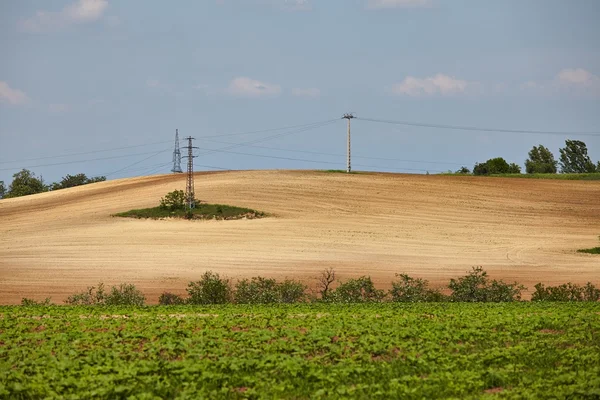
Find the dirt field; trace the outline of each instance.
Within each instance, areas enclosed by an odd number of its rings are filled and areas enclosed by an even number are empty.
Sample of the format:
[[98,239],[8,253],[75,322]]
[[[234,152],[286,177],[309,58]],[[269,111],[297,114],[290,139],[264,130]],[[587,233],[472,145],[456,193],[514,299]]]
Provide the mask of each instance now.
[[437,286],[477,265],[483,266],[493,278],[519,281],[532,289],[535,283],[594,282],[600,285],[600,256],[576,253],[577,249],[597,246],[600,233],[600,182],[386,174],[343,174],[308,171],[244,171],[240,172],[198,173],[196,177],[196,194],[203,201],[248,207],[271,213],[273,217],[257,220],[222,221],[140,220],[111,217],[117,212],[156,206],[163,195],[172,190],[185,188],[185,175],[164,175],[111,181],[31,196],[0,201],[0,304],[18,304],[22,297],[41,299],[51,295],[53,302],[62,302],[68,295],[102,281],[108,284],[134,282],[154,303],[163,290],[184,293],[188,281],[196,279],[208,269],[235,279],[259,275],[281,278],[294,277],[314,286],[314,279],[325,267],[334,267],[341,279],[369,274],[381,288],[388,286],[395,273],[404,273],[428,279]]

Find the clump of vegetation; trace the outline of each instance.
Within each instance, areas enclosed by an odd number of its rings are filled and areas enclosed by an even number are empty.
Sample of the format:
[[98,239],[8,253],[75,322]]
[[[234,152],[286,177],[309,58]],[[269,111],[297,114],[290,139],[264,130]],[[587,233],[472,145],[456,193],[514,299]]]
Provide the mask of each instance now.
[[583,142],[578,140],[565,140],[565,147],[560,149],[560,164],[562,173],[588,173],[599,172],[597,167],[600,167],[600,161],[596,166],[592,161],[588,155],[587,145]]
[[165,197],[161,198],[159,208],[163,210],[175,211],[176,210],[184,210],[186,206],[186,196],[184,190],[176,190],[166,194]]
[[529,174],[535,173],[548,174],[553,174],[557,173],[557,166],[558,162],[554,158],[554,156],[551,151],[547,148],[540,144],[539,146],[533,146],[532,150],[530,150],[528,154],[529,158],[525,161],[526,173]]
[[92,286],[88,287],[86,291],[69,296],[65,302],[70,305],[127,305],[140,306],[144,305],[145,300],[145,296],[132,284],[123,283],[118,286],[112,286],[109,293],[106,293],[103,283],[99,283],[97,287]]
[[306,297],[306,286],[299,282],[293,280],[289,280],[279,283],[274,279],[270,279],[262,277],[254,277],[249,280],[247,279],[241,280],[236,284],[235,291],[235,302],[242,304],[262,304],[285,303],[295,303],[304,301]]
[[89,178],[84,174],[67,175],[59,182],[55,182],[49,185],[45,183],[42,177],[37,178],[34,172],[23,168],[22,170],[14,174],[12,183],[7,188],[4,182],[0,180],[0,198],[13,198],[67,188],[98,182],[105,181],[107,177],[101,176]]
[[383,300],[385,296],[384,290],[376,289],[372,280],[369,276],[363,276],[355,279],[350,279],[344,282],[341,282],[338,286],[325,300],[338,303],[354,303],[379,302]]
[[442,294],[439,290],[435,290],[428,288],[428,282],[429,281],[417,278],[413,278],[405,274],[396,274],[396,277],[400,280],[392,282],[392,288],[389,292],[392,302],[434,302],[447,301],[446,296]]
[[[600,247],[593,247],[595,248],[583,249],[578,250],[578,252],[582,253],[595,254],[600,254]],[[600,240],[600,236],[598,236],[599,241]]]
[[502,281],[494,280],[490,282],[487,274],[482,267],[475,267],[465,276],[451,280],[448,286],[452,291],[450,298],[451,301],[464,302],[506,302],[517,301],[521,299],[521,292],[526,288],[516,283],[509,284]]
[[506,174],[521,174],[521,167],[514,163],[509,164],[501,156],[496,158],[490,159],[483,163],[476,163],[473,169],[473,175],[483,175]]
[[46,306],[51,305],[51,300],[48,296],[48,298],[46,298],[42,301],[37,301],[33,299],[27,298],[22,298],[21,303],[22,306]]
[[186,303],[185,299],[179,295],[168,292],[164,292],[160,295],[159,300],[159,304],[162,305],[182,305]]
[[189,295],[188,302],[190,304],[206,305],[211,304],[225,304],[231,302],[232,296],[231,284],[229,279],[221,278],[219,274],[211,271],[207,271],[202,276],[200,280],[188,283],[187,291]]
[[531,301],[561,301],[565,302],[578,301],[600,301],[600,289],[595,287],[590,281],[584,287],[568,282],[570,283],[563,284],[556,286],[549,286],[547,287],[541,283],[535,284],[535,291],[532,295]]

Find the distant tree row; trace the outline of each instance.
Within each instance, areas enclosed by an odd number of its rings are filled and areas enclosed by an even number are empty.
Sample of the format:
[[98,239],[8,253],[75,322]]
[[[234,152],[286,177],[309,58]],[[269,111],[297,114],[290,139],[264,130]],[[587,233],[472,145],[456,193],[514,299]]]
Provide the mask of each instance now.
[[59,182],[55,182],[49,185],[45,184],[42,177],[38,177],[32,172],[26,169],[24,169],[13,175],[13,181],[7,188],[4,182],[0,180],[0,198],[10,198],[23,196],[50,191],[62,189],[98,182],[105,181],[107,177],[101,176],[88,178],[85,174],[81,173],[74,175],[67,175]]
[[[558,165],[561,173],[589,173],[600,172],[600,160],[595,165],[588,154],[587,146],[584,142],[576,140],[566,140],[564,148],[559,149],[560,153],[560,157],[558,161],[554,158],[553,153],[543,145],[535,146],[529,151],[528,158],[525,162],[525,169],[527,174],[541,173],[554,174],[558,172]],[[521,173],[521,167],[514,163],[508,163],[501,157],[490,159],[483,163],[476,163],[473,169],[473,175],[513,174],[517,174]],[[471,173],[467,167],[463,167],[455,172],[465,174]]]

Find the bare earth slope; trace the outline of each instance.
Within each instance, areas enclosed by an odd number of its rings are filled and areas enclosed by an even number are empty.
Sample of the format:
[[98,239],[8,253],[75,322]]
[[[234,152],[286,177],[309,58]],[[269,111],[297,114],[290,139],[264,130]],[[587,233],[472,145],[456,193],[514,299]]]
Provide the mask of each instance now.
[[235,171],[196,174],[196,193],[203,201],[248,207],[271,213],[273,217],[257,220],[221,221],[139,220],[111,217],[117,212],[156,206],[165,192],[186,187],[184,175],[165,175],[117,180],[20,198],[0,200],[0,304],[18,303],[22,297],[41,299],[50,295],[55,303],[64,300],[66,296],[102,281],[108,284],[131,282],[143,290],[152,303],[163,290],[184,293],[188,281],[197,279],[208,269],[236,279],[256,275],[300,278],[313,287],[315,276],[326,267],[334,267],[341,279],[369,273],[380,287],[387,287],[396,273],[403,272],[428,279],[435,285],[442,285],[451,277],[463,274],[473,266],[481,265],[495,278],[517,280],[532,289],[534,283],[600,282],[600,256],[576,253],[576,249],[597,246],[600,232],[600,186],[599,182],[382,174],[342,174],[308,171]]

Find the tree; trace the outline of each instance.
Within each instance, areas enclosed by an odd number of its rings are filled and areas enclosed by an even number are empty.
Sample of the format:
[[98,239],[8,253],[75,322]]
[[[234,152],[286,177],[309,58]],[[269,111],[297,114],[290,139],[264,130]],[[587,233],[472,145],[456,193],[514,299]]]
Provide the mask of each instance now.
[[0,199],[4,197],[6,193],[6,187],[4,181],[0,181]]
[[587,173],[596,171],[596,167],[591,160],[587,152],[587,147],[584,142],[576,140],[565,140],[565,147],[560,149],[560,157],[561,173]]
[[87,184],[92,183],[104,181],[106,180],[106,176],[101,176],[90,178],[88,178],[85,174],[82,173],[74,175],[67,175],[58,183],[54,182],[51,186],[51,190],[56,190],[68,188]]
[[473,175],[491,175],[495,174],[516,173],[520,173],[520,167],[515,164],[509,165],[501,156],[496,158],[490,159],[483,163],[476,163],[473,170]]
[[455,172],[458,174],[470,174],[470,170],[467,167],[463,166],[458,170]]
[[29,195],[48,191],[48,187],[43,182],[42,178],[37,178],[34,173],[24,168],[23,170],[13,175],[13,181],[4,197],[8,198]]
[[164,198],[161,198],[160,203],[160,208],[167,209],[172,211],[185,209],[186,201],[186,193],[182,190],[176,190],[166,194]]
[[526,173],[530,174],[535,173],[557,173],[557,162],[554,157],[551,151],[547,148],[540,144],[539,146],[535,146],[530,150],[528,154],[529,158],[525,162],[526,169]]

